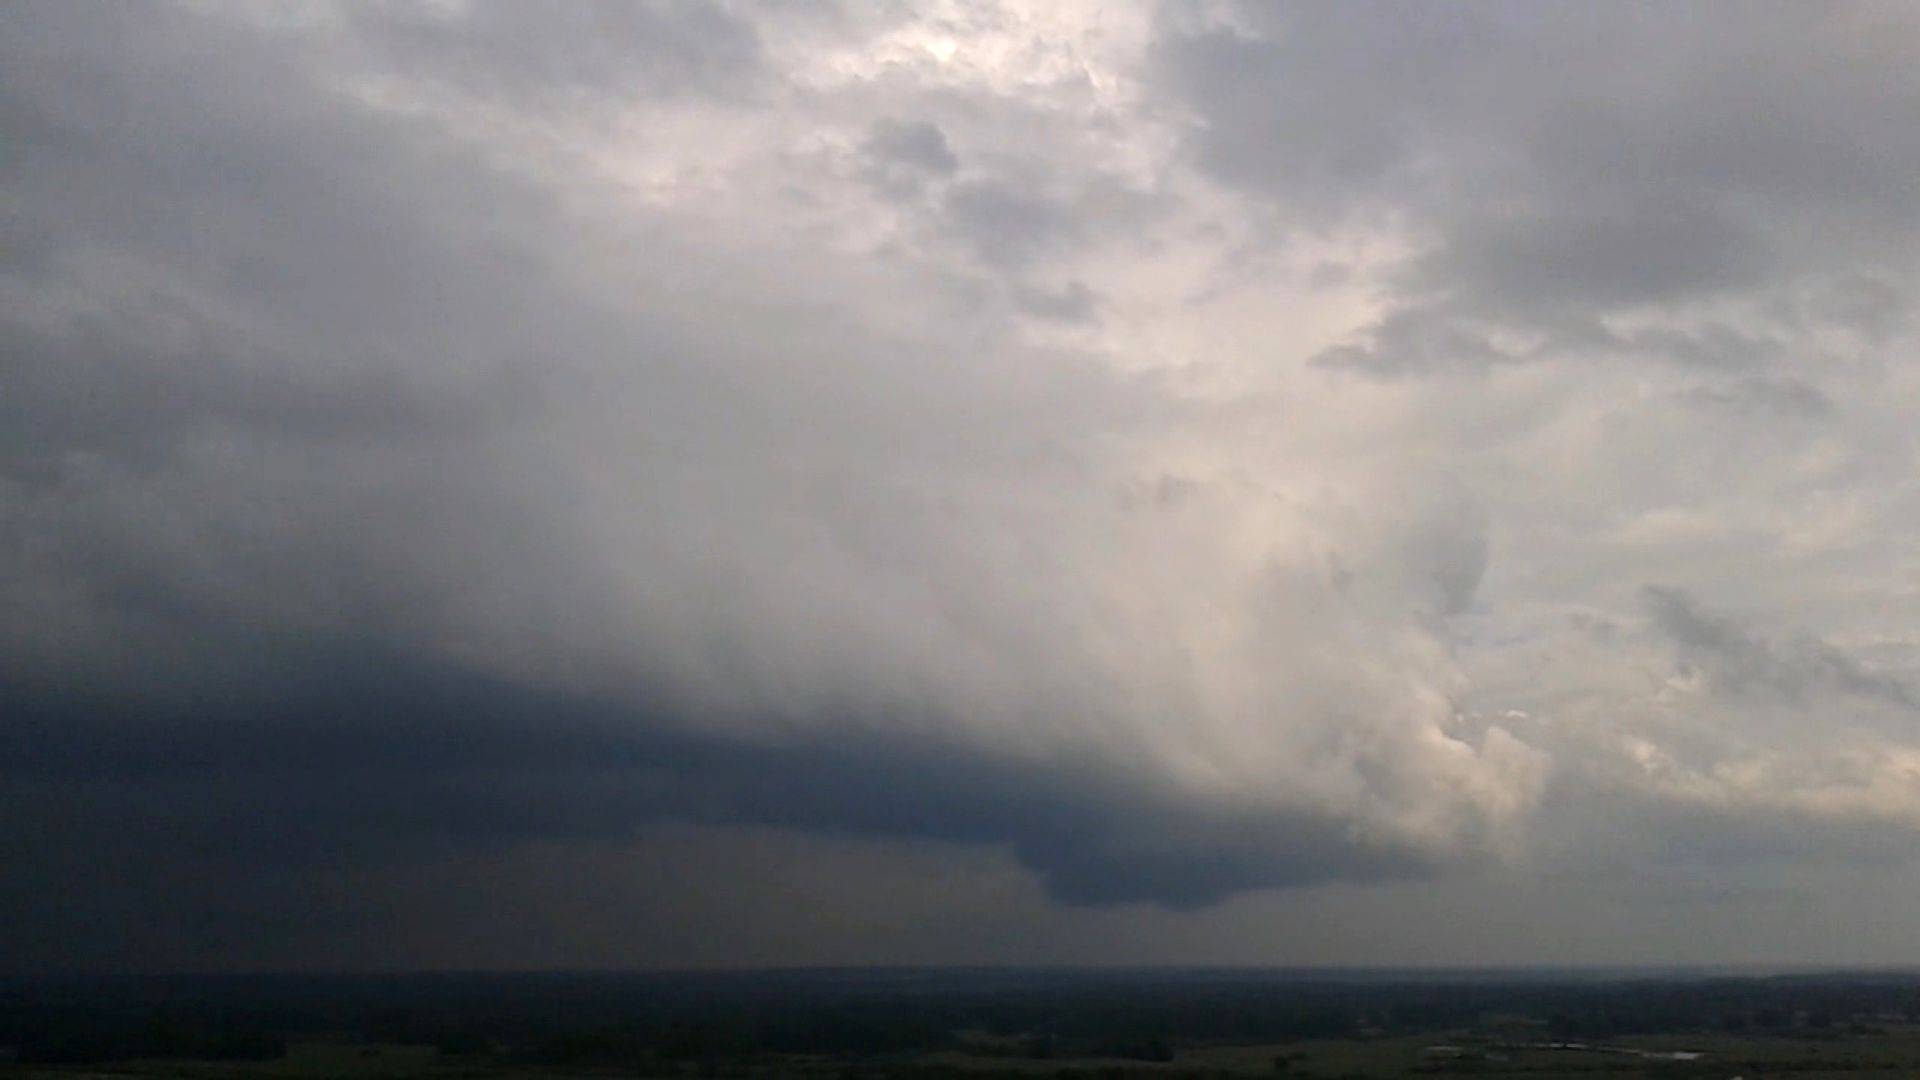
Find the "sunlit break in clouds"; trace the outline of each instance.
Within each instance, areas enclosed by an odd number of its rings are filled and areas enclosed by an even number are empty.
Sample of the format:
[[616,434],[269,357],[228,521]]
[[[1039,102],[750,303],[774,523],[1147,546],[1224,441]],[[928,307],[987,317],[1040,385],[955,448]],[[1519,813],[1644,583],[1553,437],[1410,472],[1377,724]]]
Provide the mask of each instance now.
[[1920,961],[1920,326],[1920,12],[1907,4],[635,3],[25,3],[0,17],[0,971],[943,963],[1459,964]]

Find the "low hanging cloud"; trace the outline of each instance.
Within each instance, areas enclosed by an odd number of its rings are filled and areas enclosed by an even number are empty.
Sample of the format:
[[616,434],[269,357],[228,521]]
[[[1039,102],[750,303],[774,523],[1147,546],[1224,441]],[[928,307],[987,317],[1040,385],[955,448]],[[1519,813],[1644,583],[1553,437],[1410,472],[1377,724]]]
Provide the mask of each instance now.
[[[1920,801],[1869,756],[1913,753],[1911,590],[1886,597],[1920,506],[1911,471],[1909,159],[1909,67],[1894,63],[1912,29],[1897,11],[1867,7],[1815,25],[1785,10],[1733,34],[1696,18],[1525,6],[1449,11],[1174,4],[1111,15],[1012,4],[944,18],[890,9],[650,3],[497,7],[32,6],[0,45],[10,238],[0,265],[0,804],[17,824],[4,909],[23,940],[82,918],[44,899],[91,888],[102,925],[167,868],[273,890],[340,867],[390,883],[437,859],[618,848],[669,824],[982,848],[1006,855],[1056,904],[1206,912],[1248,891],[1426,880],[1536,862],[1602,808],[1672,823],[1676,851],[1718,828],[1905,829]],[[1620,54],[1643,56],[1645,78],[1620,84]]]
[[[138,50],[104,25],[43,28],[96,46],[70,68],[26,35],[10,106],[34,134],[15,170],[45,249],[9,275],[10,411],[33,431],[11,456],[8,673],[14,699],[8,774],[24,785],[131,785],[168,804],[186,784],[199,794],[166,817],[178,843],[284,858],[359,857],[396,845],[622,833],[661,819],[764,823],[1006,844],[1063,900],[1204,903],[1250,887],[1408,875],[1497,847],[1538,784],[1539,757],[1497,727],[1459,728],[1439,620],[1468,604],[1485,558],[1482,515],[1446,500],[1380,515],[1359,491],[1322,493],[1161,462],[1164,440],[1208,437],[1209,407],[1172,400],[1084,354],[1023,342],[1006,315],[975,315],[954,334],[938,289],[811,261],[777,234],[715,244],[676,210],[628,207],[610,190],[558,191],[409,108],[365,102],[355,87],[388,71],[334,70],[309,34],[167,9],[39,15],[137,30]],[[517,96],[535,58],[547,82],[574,85],[551,53],[466,25],[399,29],[376,44],[467,59],[418,93]],[[1063,212],[988,179],[956,185],[946,209],[989,265],[1034,257]],[[880,121],[868,145],[936,176],[958,167],[937,126]],[[496,82],[472,78],[491,50],[527,50]],[[627,90],[674,101],[702,80],[684,71],[671,88],[644,79]],[[889,307],[937,316],[890,327]]]

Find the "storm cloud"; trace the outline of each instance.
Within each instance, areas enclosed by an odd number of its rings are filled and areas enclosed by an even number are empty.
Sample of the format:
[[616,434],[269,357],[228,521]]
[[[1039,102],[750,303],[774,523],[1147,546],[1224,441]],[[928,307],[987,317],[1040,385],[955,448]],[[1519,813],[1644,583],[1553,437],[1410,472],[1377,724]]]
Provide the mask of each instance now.
[[[1911,369],[1920,26],[1897,6],[1722,11],[1525,5],[821,7],[647,2],[603,5],[24,5],[0,38],[6,241],[0,260],[0,805],[7,820],[5,967],[379,965],[398,961],[364,905],[506,933],[458,897],[474,875],[604,943],[607,923],[542,885],[563,866],[682,928],[706,904],[673,876],[754,895],[775,838],[939,908],[903,882],[948,859],[1003,884],[923,942],[898,933],[877,957],[822,929],[820,950],[689,951],[646,931],[589,956],[558,933],[506,954],[440,937],[405,956],[426,965],[1019,958],[961,926],[1032,926],[1034,956],[1079,957],[1152,926],[1134,959],[1214,954],[1241,906],[1362,891],[1385,923],[1428,890],[1586,890],[1576,866],[1649,866],[1638,902],[1658,907],[1676,867],[1738,865],[1755,897],[1832,853],[1903,867],[1920,817],[1912,536],[1920,381]],[[801,909],[746,902],[704,932],[770,941]],[[1297,957],[1283,932],[1242,959]]]

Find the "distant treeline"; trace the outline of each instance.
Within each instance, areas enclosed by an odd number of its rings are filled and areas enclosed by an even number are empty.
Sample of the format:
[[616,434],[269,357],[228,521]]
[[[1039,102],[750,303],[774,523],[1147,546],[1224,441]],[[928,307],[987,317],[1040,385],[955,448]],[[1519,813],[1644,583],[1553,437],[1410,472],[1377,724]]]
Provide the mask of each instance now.
[[78,1064],[144,1058],[238,1061],[275,1059],[286,1055],[287,1036],[260,1021],[235,1014],[232,1010],[203,1005],[186,1007],[159,1005],[146,1008],[70,1005],[48,1008],[29,1005],[9,1011],[0,1044],[11,1044],[16,1061],[38,1064]]
[[1897,1018],[1920,1018],[1920,976],[1585,979],[1376,979],[1193,973],[1124,973],[827,972],[667,976],[432,976],[377,978],[272,977],[18,982],[0,985],[0,1044],[26,1062],[81,1062],[133,1058],[259,1059],[281,1055],[291,1039],[352,1037],[371,1042],[433,1045],[448,1053],[543,1064],[620,1065],[788,1054],[856,1057],[948,1048],[989,1056],[1061,1057],[1100,1055],[1164,1062],[1182,1045],[1433,1031],[1533,1032],[1580,1038],[1681,1031],[1837,1033]]

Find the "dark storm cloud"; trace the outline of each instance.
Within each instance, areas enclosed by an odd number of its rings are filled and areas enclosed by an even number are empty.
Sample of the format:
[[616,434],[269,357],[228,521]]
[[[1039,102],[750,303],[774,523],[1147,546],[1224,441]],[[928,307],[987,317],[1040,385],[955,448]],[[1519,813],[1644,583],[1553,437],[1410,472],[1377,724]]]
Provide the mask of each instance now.
[[960,163],[952,150],[944,132],[937,124],[923,120],[888,120],[875,125],[867,144],[868,152],[883,162],[898,163],[938,175],[952,174]]
[[[1574,203],[1548,199],[1579,196],[1573,224],[1637,209],[1728,213],[1761,200],[1802,212],[1837,211],[1895,223],[1911,193],[1911,162],[1920,142],[1900,118],[1915,105],[1920,86],[1884,43],[1904,43],[1914,31],[1899,5],[1849,4],[1829,13],[1779,8],[1734,27],[1703,4],[1670,13],[1647,7],[1604,9],[1561,3],[1439,8],[1388,2],[1336,6],[1230,5],[1231,19],[1208,20],[1181,4],[1169,5],[1159,48],[1164,71],[1200,111],[1199,155],[1214,171],[1250,187],[1353,210],[1375,202],[1436,213],[1449,205],[1481,222],[1496,204],[1523,214],[1568,214]],[[1709,218],[1697,218],[1709,236],[1721,235]]]
[[1014,298],[1016,304],[1023,312],[1041,319],[1071,323],[1089,322],[1095,318],[1100,300],[1084,282],[1075,281],[1058,290],[1030,287],[1016,289]]
[[1754,282],[1765,268],[1753,236],[1711,213],[1657,205],[1626,207],[1616,214],[1599,216],[1567,212],[1518,219],[1500,216],[1458,223],[1456,238],[1414,270],[1417,288],[1457,291],[1477,314],[1550,317],[1561,311],[1618,308],[1660,301],[1678,301]]
[[1648,585],[1641,594],[1656,625],[1674,641],[1683,660],[1701,667],[1734,693],[1776,695],[1798,705],[1843,695],[1878,701],[1909,711],[1920,710],[1920,701],[1909,687],[1896,678],[1870,670],[1853,657],[1828,643],[1805,637],[1790,642],[1772,642],[1749,633],[1731,619],[1703,611],[1684,590]]
[[1686,393],[1685,400],[1700,407],[1743,413],[1768,413],[1797,418],[1818,418],[1832,413],[1832,401],[1817,388],[1795,379],[1775,380],[1751,377],[1737,380],[1727,385],[1697,387]]
[[[91,897],[78,911],[154,902],[152,873],[189,873],[202,884],[181,902],[220,929],[224,947],[251,954],[286,932],[254,906],[294,919],[339,916],[326,898],[272,885],[331,868],[360,867],[377,880],[417,861],[551,842],[594,847],[628,843],[648,824],[671,821],[719,825],[770,824],[831,832],[1007,845],[1055,897],[1086,905],[1141,900],[1176,906],[1206,905],[1239,890],[1337,878],[1371,880],[1427,873],[1424,857],[1409,849],[1358,843],[1336,819],[1203,808],[1125,773],[996,757],[943,741],[879,734],[744,743],[710,735],[686,717],[526,687],[368,647],[305,642],[235,645],[245,677],[163,695],[146,686],[134,697],[8,686],[0,703],[10,721],[0,736],[0,803],[12,823],[7,926],[0,938],[9,953],[30,956],[47,936],[80,932],[65,895]],[[88,951],[139,950],[138,920],[101,919]],[[236,924],[221,914],[225,906],[249,912]]]
[[971,245],[984,261],[994,266],[1015,267],[1025,263],[1047,247],[1065,241],[1078,231],[1078,220],[1069,208],[1025,185],[1001,180],[973,180],[956,185],[947,195],[943,207],[953,229]]
[[1329,347],[1314,356],[1314,363],[1328,368],[1344,368],[1384,377],[1461,367],[1476,368],[1525,360],[1527,353],[1498,347],[1484,329],[1460,323],[1444,310],[1422,306],[1408,306],[1393,311],[1369,328],[1365,341]]
[[[410,125],[357,122],[339,116],[293,62],[253,36],[184,18],[107,8],[47,5],[20,21],[8,43],[8,77],[0,101],[20,138],[0,167],[21,208],[13,219],[32,245],[7,251],[11,301],[0,315],[7,385],[5,468],[22,478],[96,459],[139,470],[159,470],[188,441],[236,428],[294,441],[440,439],[507,416],[514,400],[493,356],[460,355],[463,373],[418,356],[403,371],[392,354],[395,335],[429,345],[434,324],[500,315],[502,351],[512,349],[512,300],[496,287],[516,270],[477,212],[483,207],[537,217],[547,208],[536,191],[499,181],[482,163]],[[431,175],[436,198],[417,198]]]
[[[1387,314],[1362,340],[1324,354],[1324,362],[1386,376],[1560,354],[1551,344],[1519,352],[1488,343],[1495,329],[1558,340],[1608,337],[1597,320],[1626,311],[1674,311],[1695,300],[1761,296],[1853,273],[1862,260],[1907,265],[1920,146],[1905,118],[1920,112],[1920,86],[1898,48],[1881,49],[1878,38],[1912,42],[1916,27],[1893,5],[1844,5],[1830,12],[1770,8],[1735,29],[1705,5],[1671,11],[1550,4],[1438,7],[1377,3],[1323,7],[1246,4],[1219,19],[1179,4],[1168,7],[1158,57],[1166,79],[1196,110],[1194,146],[1201,164],[1225,180],[1274,201],[1291,225],[1308,233],[1358,221],[1392,221],[1410,228],[1422,248],[1386,279]],[[1691,350],[1640,350],[1631,342],[1606,342],[1595,351],[1684,358]]]
[[443,78],[487,94],[523,100],[529,95],[554,96],[557,104],[569,101],[577,105],[605,96],[694,93],[741,97],[752,90],[759,71],[762,46],[755,28],[716,5],[695,0],[584,0],[535,0],[529,3],[472,5],[468,10],[442,11],[431,7],[355,8],[349,12],[368,44],[391,51],[395,63],[427,69]]
[[[1005,846],[1060,900],[1198,906],[1248,888],[1429,873],[1433,859],[1415,843],[1369,834],[1341,813],[1194,796],[1130,756],[1024,755],[917,729],[866,705],[773,701],[764,709],[794,735],[731,733],[741,707],[714,710],[630,672],[602,696],[453,666],[443,657],[475,582],[513,583],[500,623],[573,627],[585,621],[579,524],[537,488],[544,469],[576,475],[595,466],[542,451],[530,481],[500,448],[569,383],[644,378],[655,413],[622,413],[622,427],[645,423],[634,464],[749,476],[756,438],[788,439],[779,413],[715,395],[735,342],[694,337],[651,311],[614,315],[561,289],[548,245],[578,239],[540,184],[469,151],[417,119],[348,108],[341,84],[290,39],[172,10],[46,7],[9,39],[2,107],[28,135],[6,166],[30,248],[9,250],[4,336],[9,607],[0,770],[13,831],[12,930],[22,940],[55,932],[60,913],[32,899],[86,890],[100,919],[153,898],[135,879],[184,872],[268,895],[255,907],[302,909],[262,876],[540,843],[612,844],[657,821],[752,824]],[[382,26],[383,40],[493,94],[611,84],[636,64],[649,91],[705,85],[680,66],[698,61],[734,73],[752,52],[704,6],[625,7],[610,49],[642,44],[641,59],[574,53],[605,12],[561,6],[548,13],[486,7],[475,21]],[[1077,226],[1065,207],[1012,185],[982,179],[955,187],[946,207],[988,262],[1018,263]],[[878,128],[871,152],[936,176],[957,165],[938,127],[907,123]],[[1025,302],[1047,319],[1085,319],[1092,292],[1079,283]],[[890,524],[854,507],[833,524],[849,544],[886,544]],[[182,901],[214,925],[225,919],[210,887]],[[701,646],[723,666],[746,648],[720,639]],[[776,567],[788,554],[769,541],[754,561]]]
[[865,171],[869,183],[884,196],[895,200],[908,201],[922,196],[930,185],[953,175],[960,165],[943,129],[932,121],[886,118],[873,124],[862,149],[867,160]]
[[[870,896],[915,880],[919,905],[890,915],[949,959],[1032,914],[1112,930],[1213,926],[1221,958],[1258,959],[1296,930],[1267,912],[1313,908],[1361,943],[1435,890],[1467,910],[1488,865],[1530,867],[1542,848],[1776,866],[1819,848],[1877,858],[1918,822],[1910,611],[1913,193],[1920,148],[1912,27],[1896,8],[1754,9],[1738,22],[1700,8],[1169,5],[1150,11],[988,8],[975,20],[913,10],[668,2],[600,5],[22,5],[0,37],[0,187],[0,946],[34,966],[378,964],[417,927],[435,964],[550,963],[571,919],[621,939],[629,901],[722,943],[669,954],[731,961],[732,938],[789,938],[785,895],[757,877],[753,836],[837,855],[839,938],[865,940]],[[557,904],[550,944],[495,951],[431,927],[509,938],[494,891],[531,922]],[[1003,921],[943,926],[938,866],[990,871],[967,895]],[[1173,957],[1179,948],[1081,938],[1082,958]],[[1487,374],[1385,384],[1324,368],[1378,375]],[[885,949],[764,954],[891,960]]]

